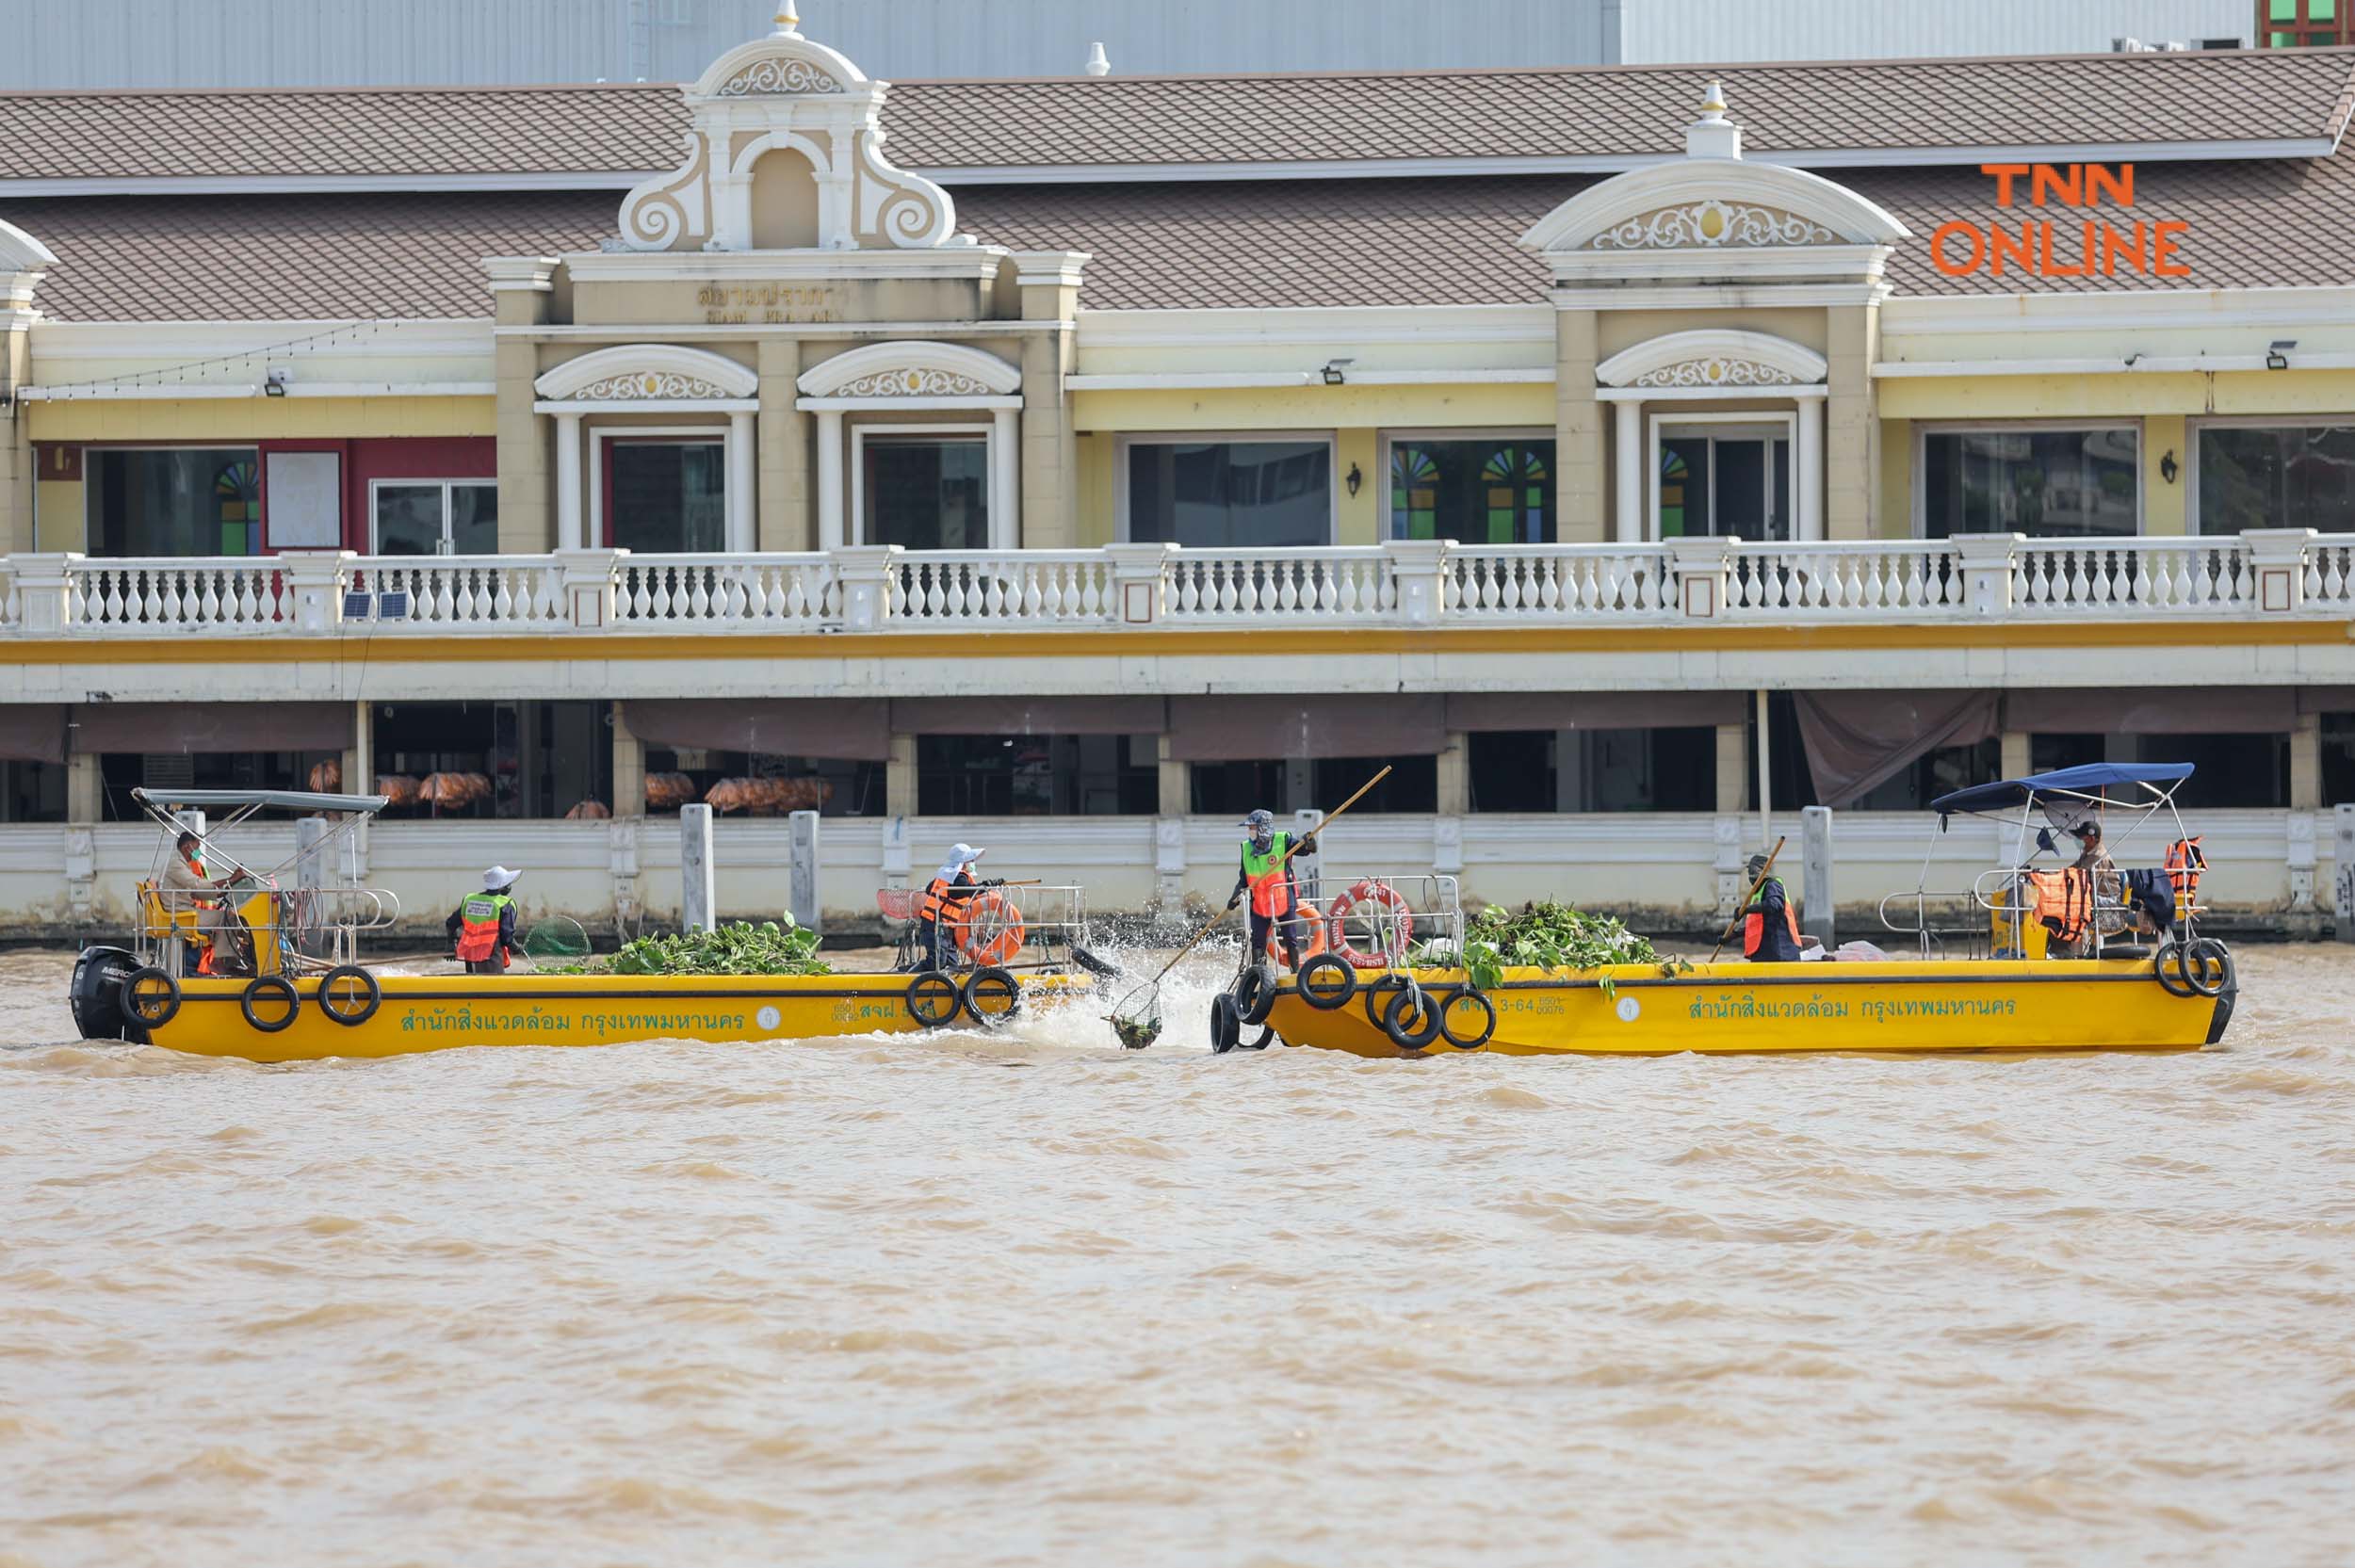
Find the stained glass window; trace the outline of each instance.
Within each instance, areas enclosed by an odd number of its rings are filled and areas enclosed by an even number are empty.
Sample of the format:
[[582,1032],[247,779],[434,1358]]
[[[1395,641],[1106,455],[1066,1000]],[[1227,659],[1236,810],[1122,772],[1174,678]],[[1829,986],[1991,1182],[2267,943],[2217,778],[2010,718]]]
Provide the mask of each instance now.
[[1392,444],[1390,469],[1391,537],[1398,539],[1449,539],[1467,543],[1544,542],[1552,537],[1555,499],[1551,439],[1483,438],[1429,440],[1399,439]]
[[259,469],[254,458],[239,458],[220,466],[214,479],[214,492],[220,526],[220,555],[238,556],[256,553],[259,545],[260,504]]

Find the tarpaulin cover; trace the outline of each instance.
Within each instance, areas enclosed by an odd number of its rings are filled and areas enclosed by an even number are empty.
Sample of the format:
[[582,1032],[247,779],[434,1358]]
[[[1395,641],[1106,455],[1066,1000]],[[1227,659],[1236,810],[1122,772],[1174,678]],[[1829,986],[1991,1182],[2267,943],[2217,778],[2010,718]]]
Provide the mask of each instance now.
[[1826,806],[1843,807],[1936,749],[1979,744],[1999,735],[1998,698],[1994,692],[1944,690],[1821,691],[1794,693],[1795,707],[1817,798]]
[[1191,762],[1266,761],[1297,758],[1437,755],[1445,746],[1444,703],[1439,694],[1293,696],[1263,695],[1176,696],[1169,699],[1171,757]]
[[2086,795],[2123,786],[2133,791],[2119,798],[2127,801],[2152,798],[2145,792],[2131,787],[2146,784],[2167,787],[2191,776],[2195,769],[2191,763],[2095,763],[1975,786],[1948,794],[1932,801],[1932,809],[1943,814],[2005,810],[2024,804],[2034,793]]
[[1164,699],[1157,695],[1026,696],[894,699],[891,704],[892,727],[899,733],[919,735],[1053,736],[1160,735],[1168,726]]
[[276,702],[268,703],[124,703],[75,704],[73,711],[72,748],[81,753],[185,753],[339,752],[353,747],[356,731],[354,703],[347,702]]
[[1711,727],[1746,721],[1750,697],[1743,691],[1678,691],[1544,692],[1479,692],[1448,694],[1445,704],[1445,729],[1454,732],[1539,731]]
[[852,761],[881,761],[888,759],[890,728],[885,700],[822,699],[631,699],[623,703],[623,719],[637,740],[658,746]]
[[56,763],[65,762],[65,706],[57,703],[40,704],[0,703],[0,760]]
[[2285,687],[2201,687],[2045,688],[2009,692],[2006,699],[2005,725],[2008,730],[2037,734],[2122,734],[2126,735],[2285,734],[2294,728],[2298,707],[2296,688]]

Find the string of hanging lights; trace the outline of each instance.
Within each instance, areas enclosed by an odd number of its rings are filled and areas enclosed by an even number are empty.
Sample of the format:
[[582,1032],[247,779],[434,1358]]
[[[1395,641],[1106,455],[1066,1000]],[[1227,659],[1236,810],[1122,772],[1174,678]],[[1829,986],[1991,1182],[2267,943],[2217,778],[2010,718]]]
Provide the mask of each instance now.
[[357,344],[404,323],[404,318],[391,317],[344,323],[325,330],[229,354],[217,355],[154,369],[126,372],[83,381],[41,384],[39,395],[46,400],[58,401],[109,397],[127,388],[187,385],[192,387],[223,384],[203,373],[241,365],[258,366],[257,387],[279,396],[284,384],[270,380],[269,361],[331,346]]

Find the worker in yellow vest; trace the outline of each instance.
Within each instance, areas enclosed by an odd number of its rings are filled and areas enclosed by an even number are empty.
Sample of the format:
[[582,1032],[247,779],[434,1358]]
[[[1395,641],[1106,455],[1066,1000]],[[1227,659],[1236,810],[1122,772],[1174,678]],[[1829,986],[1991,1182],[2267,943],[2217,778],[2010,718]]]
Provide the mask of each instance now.
[[455,956],[470,974],[502,974],[508,971],[514,950],[516,906],[511,891],[522,873],[497,865],[483,873],[483,892],[471,896],[446,920],[446,929],[455,941]]
[[1275,830],[1273,813],[1263,809],[1252,811],[1240,825],[1246,831],[1241,852],[1238,881],[1226,908],[1233,911],[1248,893],[1251,904],[1247,953],[1257,955],[1266,952],[1272,936],[1281,944],[1289,966],[1296,971],[1301,963],[1300,897],[1290,862],[1291,854],[1315,854],[1314,834],[1298,837]]

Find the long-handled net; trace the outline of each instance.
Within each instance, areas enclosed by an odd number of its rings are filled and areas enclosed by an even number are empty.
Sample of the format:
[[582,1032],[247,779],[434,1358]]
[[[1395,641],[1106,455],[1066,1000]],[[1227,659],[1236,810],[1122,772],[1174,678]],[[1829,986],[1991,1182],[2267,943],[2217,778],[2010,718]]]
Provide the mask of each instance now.
[[[1161,985],[1172,970],[1222,921],[1228,911],[1222,909],[1201,927],[1151,978],[1122,996],[1106,1017],[1124,1049],[1144,1049],[1156,1043],[1162,1029]],[[1316,831],[1320,834],[1393,770],[1388,764],[1337,809],[1326,816]],[[1280,873],[1294,854],[1316,835],[1312,833],[1290,846],[1275,869]]]

